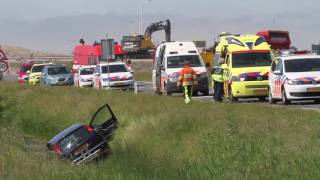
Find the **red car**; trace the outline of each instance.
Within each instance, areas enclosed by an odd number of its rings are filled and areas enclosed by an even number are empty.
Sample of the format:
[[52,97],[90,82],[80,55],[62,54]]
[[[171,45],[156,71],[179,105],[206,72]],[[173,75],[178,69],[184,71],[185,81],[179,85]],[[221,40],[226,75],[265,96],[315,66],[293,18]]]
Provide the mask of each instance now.
[[24,83],[24,82],[29,80],[29,73],[33,64],[31,63],[22,63],[19,70],[18,68],[16,73],[18,74],[18,82],[20,83]]

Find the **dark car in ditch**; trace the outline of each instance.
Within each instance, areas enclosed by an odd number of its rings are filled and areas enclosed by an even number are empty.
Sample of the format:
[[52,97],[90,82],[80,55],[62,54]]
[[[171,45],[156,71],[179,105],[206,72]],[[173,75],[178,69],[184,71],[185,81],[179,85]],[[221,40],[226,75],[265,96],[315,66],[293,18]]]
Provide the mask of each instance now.
[[111,151],[109,144],[113,137],[114,131],[117,127],[118,121],[113,112],[108,104],[107,104],[98,109],[98,110],[93,116],[89,125],[77,123],[65,129],[50,140],[47,144],[48,149],[58,155],[60,158],[70,160],[74,164],[81,164],[86,163],[98,158],[107,156]]

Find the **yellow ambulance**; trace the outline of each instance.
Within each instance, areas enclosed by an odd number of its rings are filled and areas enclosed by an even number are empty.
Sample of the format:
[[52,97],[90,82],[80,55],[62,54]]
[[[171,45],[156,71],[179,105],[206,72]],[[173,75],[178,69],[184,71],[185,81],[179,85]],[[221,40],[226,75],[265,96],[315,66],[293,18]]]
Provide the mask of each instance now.
[[[250,98],[254,97],[264,101],[268,94],[268,75],[273,56],[270,47],[262,36],[250,35],[235,35],[227,34],[225,35],[221,35],[219,43],[216,48],[216,51],[213,62],[213,68],[220,68],[224,69],[224,85],[225,97],[228,97],[232,101],[236,101],[240,98]],[[223,57],[224,61],[219,60]],[[224,62],[224,64],[220,63]]]

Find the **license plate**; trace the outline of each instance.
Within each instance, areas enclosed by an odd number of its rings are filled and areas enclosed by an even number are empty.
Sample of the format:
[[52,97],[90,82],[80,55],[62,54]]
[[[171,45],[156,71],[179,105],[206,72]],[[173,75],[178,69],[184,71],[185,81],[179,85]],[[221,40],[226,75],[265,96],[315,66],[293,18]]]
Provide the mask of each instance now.
[[307,91],[310,92],[320,92],[320,87],[311,87],[313,88],[308,88]]
[[268,94],[268,91],[264,89],[257,89],[259,90],[254,90],[253,93],[257,95],[263,95]]

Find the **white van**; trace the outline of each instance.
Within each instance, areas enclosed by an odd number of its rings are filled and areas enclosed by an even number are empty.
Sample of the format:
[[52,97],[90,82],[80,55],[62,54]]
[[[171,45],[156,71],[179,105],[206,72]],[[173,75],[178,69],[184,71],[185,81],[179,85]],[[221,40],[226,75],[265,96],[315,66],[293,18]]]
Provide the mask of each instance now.
[[153,89],[155,94],[159,94],[170,95],[173,93],[178,93],[183,91],[177,88],[177,83],[178,75],[187,61],[189,62],[191,67],[195,70],[198,77],[198,86],[194,90],[194,96],[200,91],[204,95],[208,95],[209,91],[208,84],[208,74],[206,68],[197,48],[193,42],[168,42],[160,44],[156,49],[153,65],[152,79],[153,81]]

